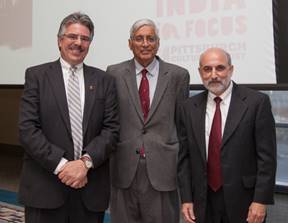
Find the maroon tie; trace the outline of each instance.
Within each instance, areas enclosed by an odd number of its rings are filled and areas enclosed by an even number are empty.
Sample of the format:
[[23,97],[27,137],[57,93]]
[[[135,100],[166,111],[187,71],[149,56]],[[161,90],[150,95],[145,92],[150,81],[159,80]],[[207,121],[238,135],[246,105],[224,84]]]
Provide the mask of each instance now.
[[141,105],[144,118],[144,121],[146,121],[148,114],[150,105],[149,90],[149,83],[147,77],[147,72],[149,72],[145,69],[144,69],[140,72],[142,73],[142,77],[139,89],[139,93],[140,97]]
[[[147,77],[148,70],[144,69],[140,72],[142,73],[142,78],[141,80],[139,89],[139,93],[141,104],[144,119],[144,123],[146,121],[149,111],[150,104],[149,91],[149,83]],[[139,153],[141,157],[145,157],[145,153],[144,146],[141,147]]]
[[215,97],[214,100],[216,104],[216,107],[214,116],[211,129],[209,140],[208,153],[208,160],[207,164],[208,178],[208,184],[213,191],[217,191],[222,185],[221,161],[221,148],[220,150],[222,138],[221,123],[221,117],[220,102],[223,100],[219,97]]

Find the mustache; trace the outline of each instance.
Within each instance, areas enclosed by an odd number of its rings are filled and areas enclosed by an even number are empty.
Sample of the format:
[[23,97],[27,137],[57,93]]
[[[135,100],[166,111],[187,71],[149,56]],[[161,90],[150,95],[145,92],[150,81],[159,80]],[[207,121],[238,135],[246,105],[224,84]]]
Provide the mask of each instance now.
[[142,49],[141,52],[152,52],[154,50],[148,49]]
[[214,80],[210,80],[208,83],[208,85],[213,84],[222,84],[221,80],[216,80],[218,79]]
[[84,50],[81,46],[75,45],[73,45],[68,48],[71,50],[79,50],[81,52],[85,51]]

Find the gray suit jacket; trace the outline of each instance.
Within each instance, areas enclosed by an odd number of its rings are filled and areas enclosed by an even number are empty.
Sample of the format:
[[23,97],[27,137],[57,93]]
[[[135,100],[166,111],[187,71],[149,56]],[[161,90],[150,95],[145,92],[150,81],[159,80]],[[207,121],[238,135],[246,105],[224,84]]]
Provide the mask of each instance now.
[[176,128],[176,108],[178,104],[188,97],[189,89],[189,74],[187,70],[178,66],[166,63],[157,57],[159,60],[159,74],[155,93],[146,122],[144,122],[136,80],[135,64],[133,59],[119,64],[108,66],[107,72],[115,77],[120,111],[120,139],[115,153],[113,153],[111,160],[111,177],[112,183],[115,187],[124,188],[128,188],[131,184],[136,171],[139,159],[138,151],[144,144],[146,159],[148,176],[152,185],[156,190],[163,191],[170,191],[176,189],[176,178],[177,157],[179,145]]
[[[268,96],[262,93],[234,84],[229,109],[222,140],[221,151],[221,165],[223,177],[223,184],[224,198],[227,210],[228,216],[231,222],[236,223],[246,222],[249,206],[253,201],[258,203],[269,204],[273,203],[273,199],[276,165],[276,148],[275,125]],[[181,107],[180,136],[181,145],[179,155],[179,164],[178,169],[179,185],[182,202],[194,202],[194,210],[197,219],[197,223],[204,223],[207,204],[207,168],[205,138],[205,118],[207,99],[207,91],[206,91],[186,100]]]

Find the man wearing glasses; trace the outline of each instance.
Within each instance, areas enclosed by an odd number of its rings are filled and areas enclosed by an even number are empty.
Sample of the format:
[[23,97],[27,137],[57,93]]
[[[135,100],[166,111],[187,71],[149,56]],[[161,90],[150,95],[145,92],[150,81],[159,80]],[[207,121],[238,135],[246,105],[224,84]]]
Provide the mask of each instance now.
[[60,26],[58,34],[58,45],[61,57],[56,61],[28,68],[25,75],[25,83],[21,106],[19,125],[20,140],[25,152],[19,192],[19,199],[25,206],[25,223],[77,223],[81,222],[90,223],[103,223],[104,210],[108,207],[110,190],[109,173],[109,156],[117,140],[119,127],[116,91],[113,78],[97,68],[88,66],[83,63],[94,35],[94,26],[91,20],[87,15],[80,13],[74,13],[65,17]]
[[114,76],[116,80],[120,111],[120,139],[115,152],[111,157],[111,178],[112,182],[111,205],[111,211],[112,223],[155,223],[179,223],[179,206],[176,183],[177,167],[177,158],[179,145],[176,128],[176,109],[179,103],[189,96],[189,75],[186,69],[165,62],[156,56],[159,46],[159,39],[158,30],[153,21],[146,19],[142,19],[135,22],[130,31],[129,46],[134,55],[133,59],[108,67],[107,72]]
[[233,69],[230,54],[219,48],[209,48],[200,57],[199,70],[202,81],[207,90],[185,101],[181,107],[179,127],[180,136],[180,146],[178,170],[179,187],[182,201],[182,212],[186,223],[260,223],[265,221],[266,211],[266,204],[273,204],[273,199],[276,165],[276,151],[275,124],[271,109],[271,104],[267,95],[238,85],[231,80]]

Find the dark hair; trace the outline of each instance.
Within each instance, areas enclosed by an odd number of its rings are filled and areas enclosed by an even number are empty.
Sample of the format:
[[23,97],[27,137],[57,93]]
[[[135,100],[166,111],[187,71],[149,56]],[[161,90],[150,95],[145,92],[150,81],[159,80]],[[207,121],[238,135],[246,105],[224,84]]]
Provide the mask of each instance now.
[[69,25],[73,24],[78,23],[85,26],[89,29],[90,33],[90,38],[92,41],[94,34],[94,25],[92,21],[89,16],[80,12],[77,12],[73,13],[64,18],[61,23],[58,32],[58,38],[62,36],[65,32],[65,30]]

